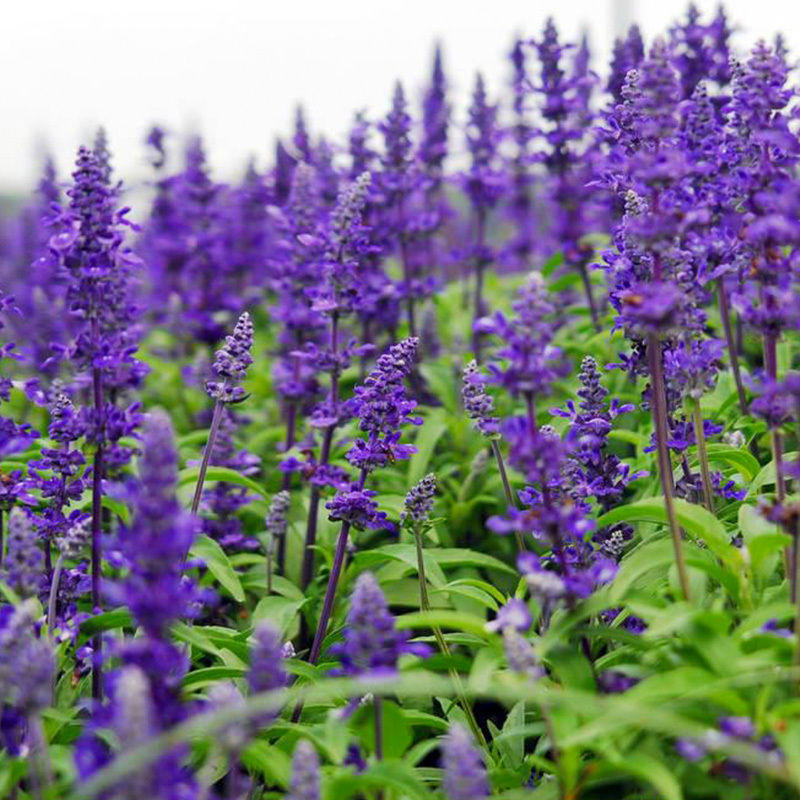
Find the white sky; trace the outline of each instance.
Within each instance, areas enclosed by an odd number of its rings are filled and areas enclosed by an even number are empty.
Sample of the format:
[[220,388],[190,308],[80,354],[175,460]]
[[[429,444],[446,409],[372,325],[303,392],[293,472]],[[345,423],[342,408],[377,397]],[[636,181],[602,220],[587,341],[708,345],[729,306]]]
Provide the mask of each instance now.
[[[433,44],[439,38],[444,43],[446,68],[458,103],[458,120],[463,119],[464,102],[476,69],[482,69],[492,90],[508,77],[507,55],[514,33],[538,34],[547,15],[552,14],[565,37],[588,29],[595,54],[595,67],[604,72],[614,31],[614,8],[629,6],[649,39],[685,11],[685,3],[672,0],[262,0],[31,0],[24,3],[2,0],[0,11],[0,190],[26,190],[38,173],[38,155],[45,146],[55,155],[60,174],[67,174],[76,148],[101,123],[107,128],[119,175],[132,180],[147,175],[141,141],[149,124],[156,121],[179,134],[196,127],[204,134],[213,167],[221,177],[236,173],[250,154],[263,166],[271,155],[274,136],[290,128],[295,103],[305,104],[312,132],[341,138],[357,108],[366,108],[373,118],[386,112],[393,81],[399,76],[415,101],[428,74]],[[782,0],[728,0],[729,18],[740,27],[735,42],[742,48],[782,27],[791,45],[800,16],[800,6]],[[696,4],[708,15],[716,6],[716,0],[701,0]]]

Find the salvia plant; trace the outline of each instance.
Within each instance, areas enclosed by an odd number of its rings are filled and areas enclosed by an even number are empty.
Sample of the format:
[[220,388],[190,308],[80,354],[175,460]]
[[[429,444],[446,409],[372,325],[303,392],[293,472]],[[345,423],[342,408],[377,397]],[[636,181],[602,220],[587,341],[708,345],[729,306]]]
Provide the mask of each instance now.
[[313,108],[299,106],[269,152],[223,180],[200,140],[153,125],[141,136],[149,169],[129,222],[128,187],[115,172],[114,143],[102,128],[78,149],[74,168],[45,159],[35,188],[0,215],[0,785],[0,797],[16,800],[265,800],[475,800],[492,797],[544,800],[784,800],[800,794],[800,222],[800,122],[795,61],[783,38],[751,44],[722,8],[709,16],[693,7],[654,37],[634,25],[612,44],[608,68],[593,59],[591,37],[565,38],[552,18],[514,34],[501,86],[476,75],[466,103],[455,102],[445,43],[436,43],[423,85],[397,80],[380,109],[356,109],[344,138],[319,129]]

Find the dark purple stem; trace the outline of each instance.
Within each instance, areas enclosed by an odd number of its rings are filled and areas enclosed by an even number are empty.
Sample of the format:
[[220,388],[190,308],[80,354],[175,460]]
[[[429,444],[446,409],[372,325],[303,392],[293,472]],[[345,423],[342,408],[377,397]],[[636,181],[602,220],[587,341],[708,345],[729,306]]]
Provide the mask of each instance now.
[[[309,664],[315,665],[319,658],[332,613],[338,584],[345,558],[350,528],[350,521],[343,521],[341,526],[334,557],[321,612],[308,660]],[[362,470],[358,484],[358,491],[363,490],[368,472]],[[302,703],[298,703],[294,711],[292,720],[296,722],[299,718],[302,711]]]
[[214,407],[211,424],[207,441],[205,446],[196,484],[191,506],[191,514],[196,515],[198,511],[202,495],[206,474],[221,422],[224,405],[220,400],[217,400]]
[[690,600],[690,588],[683,550],[681,533],[677,520],[674,504],[674,488],[668,444],[667,411],[661,349],[657,334],[649,334],[647,342],[647,353],[651,378],[651,406],[656,439],[660,477],[663,491],[668,525],[673,542],[677,570],[682,593],[685,600]]
[[[102,375],[100,369],[95,367],[92,371],[93,381],[93,401],[98,424],[96,448],[93,461],[92,488],[91,584],[92,607],[95,614],[100,611],[100,592],[102,551],[101,534],[103,455],[104,425],[101,417],[103,413],[103,396]],[[99,632],[93,639],[92,676],[92,698],[101,699],[103,694],[102,677],[102,637]]]

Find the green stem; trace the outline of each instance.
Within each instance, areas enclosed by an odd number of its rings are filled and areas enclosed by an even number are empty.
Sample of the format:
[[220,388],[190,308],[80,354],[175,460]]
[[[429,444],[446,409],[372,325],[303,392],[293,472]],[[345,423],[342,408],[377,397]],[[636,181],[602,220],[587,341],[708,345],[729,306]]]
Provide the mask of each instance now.
[[[514,499],[501,451],[498,443],[496,439],[491,439],[491,448],[497,464],[504,490],[506,501],[509,508],[515,507]],[[514,533],[519,552],[524,552],[526,549],[520,530],[515,530]]]
[[699,462],[701,474],[704,504],[707,510],[714,514],[713,493],[709,465],[708,455],[704,433],[703,422],[699,401],[695,399],[691,401],[695,435],[697,445]]
[[[457,697],[467,719],[469,726],[478,742],[489,756],[488,743],[476,719],[471,705],[464,692],[460,676],[456,670],[451,667],[449,672],[454,684]],[[422,534],[418,522],[414,526],[414,535],[417,557],[420,600],[421,611],[430,611],[431,607],[427,590],[427,582],[424,564],[424,554],[422,542]],[[440,627],[433,624],[432,629],[436,640],[442,654],[449,658],[451,653]]]

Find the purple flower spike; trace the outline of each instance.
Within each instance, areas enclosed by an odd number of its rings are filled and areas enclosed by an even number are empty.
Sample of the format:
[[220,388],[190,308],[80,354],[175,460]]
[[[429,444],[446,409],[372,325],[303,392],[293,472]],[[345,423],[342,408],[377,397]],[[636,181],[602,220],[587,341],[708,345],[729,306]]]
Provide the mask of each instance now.
[[403,512],[401,516],[401,522],[409,518],[415,525],[419,525],[427,521],[433,508],[437,488],[435,473],[429,473],[418,482],[406,495]]
[[37,534],[32,524],[31,518],[23,510],[15,509],[10,515],[8,527],[8,550],[3,567],[4,579],[12,590],[23,598],[33,597],[38,593],[43,577],[43,554],[37,544]]
[[390,612],[384,596],[373,573],[365,572],[358,577],[352,594],[344,632],[344,641],[332,648],[331,652],[340,658],[343,674],[368,676],[395,673],[399,656],[406,652],[425,657],[429,653],[428,646],[410,643],[406,632],[396,630],[394,618]]
[[246,376],[248,367],[252,364],[253,328],[252,321],[248,313],[244,312],[240,316],[231,335],[227,336],[223,347],[217,351],[213,367],[215,372],[223,381],[209,381],[206,386],[209,396],[225,403],[231,403],[240,402],[246,395],[244,390],[240,385]]
[[191,582],[182,576],[182,562],[192,543],[195,526],[194,520],[183,510],[176,496],[178,459],[171,422],[165,413],[156,411],[148,415],[142,437],[142,454],[139,464],[140,485],[136,493],[132,526],[120,533],[120,549],[130,569],[122,588],[124,599],[138,624],[152,637],[163,640],[173,622],[189,615],[198,596]]
[[490,795],[490,790],[485,768],[480,754],[467,730],[456,722],[451,727],[449,733],[444,737],[442,745],[442,765],[444,772],[442,786],[447,800],[479,800]]
[[477,430],[485,436],[491,436],[499,433],[499,421],[493,416],[494,406],[494,400],[485,390],[486,380],[480,371],[476,361],[472,360],[463,368],[461,394],[463,407],[468,417],[473,420]]
[[312,744],[306,740],[300,740],[296,746],[292,758],[292,766],[290,788],[285,800],[320,800],[319,758],[316,750]]

